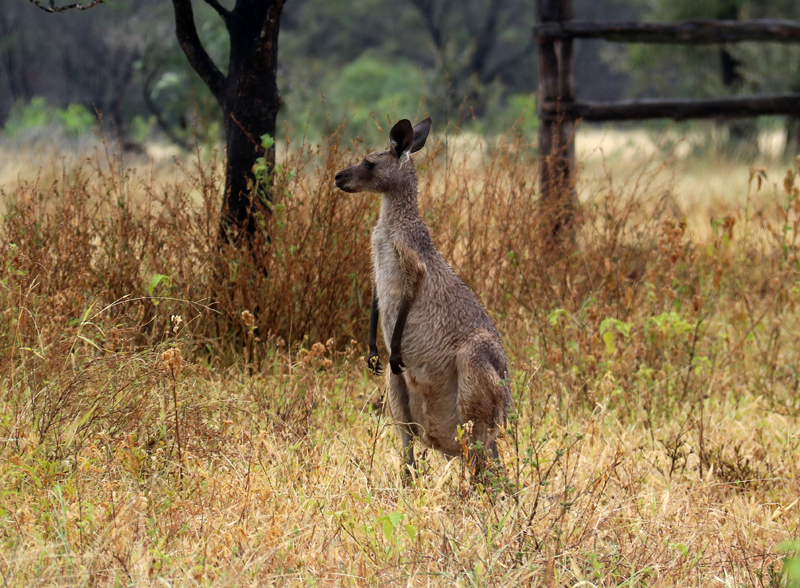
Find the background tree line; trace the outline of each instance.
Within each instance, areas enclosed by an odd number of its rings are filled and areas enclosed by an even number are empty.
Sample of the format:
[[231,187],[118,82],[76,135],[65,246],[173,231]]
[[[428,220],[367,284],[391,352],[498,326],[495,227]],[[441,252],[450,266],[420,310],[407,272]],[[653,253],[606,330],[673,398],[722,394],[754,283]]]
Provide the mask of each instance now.
[[[372,110],[379,116],[414,113],[424,99],[424,109],[439,121],[454,120],[455,115],[474,117],[484,130],[502,130],[524,113],[532,111],[531,94],[536,91],[536,51],[530,30],[534,20],[534,2],[527,0],[362,0],[291,0],[285,5],[281,24],[278,80],[283,99],[279,127],[287,120],[292,130],[317,137],[348,114],[359,128]],[[0,10],[0,125],[6,125],[15,107],[39,97],[60,108],[82,103],[89,112],[98,111],[124,142],[135,143],[155,132],[186,148],[196,130],[201,139],[221,137],[221,113],[211,93],[190,67],[175,38],[172,5],[164,0],[117,1],[89,11],[48,15],[22,0],[7,1]],[[582,100],[605,100],[641,96],[699,96],[742,93],[797,91],[800,86],[800,46],[746,43],[727,47],[622,46],[593,41],[578,41],[576,59],[577,92]],[[789,0],[575,0],[575,17],[590,20],[674,20],[688,18],[800,18],[800,6]],[[212,8],[203,2],[193,3],[199,36],[215,62],[227,64],[228,45],[225,25]],[[786,128],[792,143],[800,136],[800,125],[790,120]],[[753,122],[740,125],[739,134],[755,127]]]
[[[290,0],[285,6],[281,22],[278,79],[282,100],[279,129],[286,120],[293,131],[317,137],[349,115],[357,128],[367,121],[368,113],[412,116],[421,105],[439,121],[473,117],[483,130],[502,130],[523,114],[535,112],[531,95],[536,91],[536,51],[531,32],[534,21],[534,3],[528,0],[365,0],[359,3],[342,0]],[[22,0],[6,1],[0,11],[0,125],[5,125],[20,107],[39,95],[53,106],[84,105],[87,110],[101,112],[107,125],[130,145],[157,133],[186,148],[196,131],[201,140],[221,137],[221,112],[209,90],[189,65],[175,38],[172,5],[164,0],[117,1],[85,12],[70,11],[56,15],[46,14]],[[597,42],[583,42],[578,49],[578,75],[582,97],[600,100],[626,96],[630,74],[610,64]],[[220,16],[204,2],[194,2],[194,14],[200,39],[214,62],[228,64],[228,36]],[[630,0],[577,0],[576,13],[586,18],[635,18],[642,9]]]

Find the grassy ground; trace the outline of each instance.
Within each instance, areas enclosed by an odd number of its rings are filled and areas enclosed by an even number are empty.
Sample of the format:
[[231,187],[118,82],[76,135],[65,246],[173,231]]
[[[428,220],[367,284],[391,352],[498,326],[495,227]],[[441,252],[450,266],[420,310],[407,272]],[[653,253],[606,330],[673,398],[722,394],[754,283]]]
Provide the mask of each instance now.
[[425,585],[498,586],[797,586],[800,461],[798,202],[795,173],[750,170],[742,164],[706,165],[731,197],[707,202],[691,196],[658,153],[639,162],[585,160],[579,230],[573,247],[556,251],[542,239],[534,197],[536,164],[525,145],[511,141],[501,145],[448,148],[434,142],[418,160],[421,206],[442,252],[482,298],[499,324],[513,369],[514,413],[499,443],[506,474],[474,491],[461,462],[427,452],[421,477],[408,489],[399,484],[399,451],[390,416],[381,412],[382,381],[367,374],[363,360],[369,300],[368,235],[378,209],[374,197],[340,194],[331,188],[332,172],[352,162],[364,146],[294,147],[278,180],[267,260],[219,248],[214,240],[220,179],[214,162],[187,163],[173,179],[143,177],[103,157],[61,174],[48,167],[46,180],[5,184],[0,330],[0,571],[5,586],[96,585],[100,586]]

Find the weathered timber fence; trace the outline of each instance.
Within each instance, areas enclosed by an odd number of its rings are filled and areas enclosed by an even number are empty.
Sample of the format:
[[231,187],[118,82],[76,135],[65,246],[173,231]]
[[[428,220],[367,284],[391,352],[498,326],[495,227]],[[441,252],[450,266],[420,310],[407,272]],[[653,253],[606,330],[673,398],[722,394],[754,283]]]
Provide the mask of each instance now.
[[800,22],[778,19],[765,19],[745,21],[699,20],[670,23],[595,23],[573,20],[572,0],[536,0],[537,24],[534,29],[539,51],[539,135],[540,187],[542,200],[553,217],[552,232],[556,235],[570,219],[574,204],[574,177],[575,163],[574,130],[576,121],[612,121],[669,118],[673,119],[750,117],[762,115],[785,115],[800,116],[800,94],[768,96],[741,96],[707,99],[658,99],[625,101],[608,103],[577,102],[575,98],[573,67],[573,40],[578,38],[597,39],[626,43],[697,44],[721,44],[748,41],[764,41],[786,43],[800,43]]

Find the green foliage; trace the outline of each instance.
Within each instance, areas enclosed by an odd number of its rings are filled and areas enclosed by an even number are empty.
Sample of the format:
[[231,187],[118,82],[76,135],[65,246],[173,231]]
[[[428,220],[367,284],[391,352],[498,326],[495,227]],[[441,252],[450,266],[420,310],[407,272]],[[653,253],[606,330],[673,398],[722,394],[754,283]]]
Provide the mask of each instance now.
[[[282,95],[280,130],[287,121],[291,138],[303,135],[314,141],[333,132],[344,119],[352,119],[352,135],[367,127],[371,133],[370,112],[379,123],[402,116],[418,120],[430,114],[437,125],[474,116],[478,123],[470,128],[492,134],[505,132],[513,122],[526,118],[516,129],[527,134],[535,132],[535,107],[530,93],[535,90],[535,58],[530,32],[533,21],[533,6],[520,0],[505,0],[494,22],[486,0],[469,0],[457,11],[442,0],[434,0],[427,5],[411,2],[299,0],[287,4],[281,24],[279,85]],[[95,105],[125,138],[143,144],[156,133],[186,148],[195,141],[217,145],[223,133],[221,108],[190,65],[175,39],[171,6],[158,0],[141,0],[46,20],[21,2],[9,3],[5,30],[26,31],[0,40],[0,50],[9,62],[0,78],[0,93],[22,95],[27,92],[13,86],[18,77],[28,81],[33,92],[47,92],[47,96],[69,96],[71,100],[87,105],[89,112],[70,112],[58,125],[68,136],[84,133]],[[217,11],[201,1],[193,7],[199,38],[212,61],[226,74],[230,56],[228,32]],[[57,116],[38,112],[48,127]],[[18,111],[6,132],[18,126]],[[79,44],[70,41],[72,36],[86,40]],[[64,29],[69,18],[74,32]],[[429,7],[438,18],[431,22]]]
[[333,95],[340,105],[352,108],[354,123],[358,125],[365,123],[370,111],[375,111],[377,115],[393,113],[406,113],[415,111],[422,96],[422,84],[419,70],[411,63],[403,60],[389,64],[367,53],[343,69],[333,90]]
[[786,588],[800,588],[800,542],[788,540],[779,545],[779,550],[786,553],[783,562],[783,573],[786,583]]
[[535,94],[512,94],[508,100],[508,113],[513,118],[512,122],[523,132],[534,133],[538,131],[537,103]]
[[279,114],[287,120],[291,129],[297,129],[312,137],[329,134],[333,130],[330,125],[337,125],[343,118],[349,121],[349,133],[355,134],[367,130],[366,140],[381,141],[385,137],[368,123],[372,117],[382,124],[388,119],[395,120],[402,118],[418,119],[417,113],[427,112],[424,105],[428,90],[433,81],[430,72],[426,72],[405,59],[387,59],[374,52],[367,52],[339,70],[329,70],[317,62],[309,63],[309,70],[291,74],[302,77],[287,80],[286,108]]
[[131,123],[129,132],[132,140],[141,143],[145,142],[149,138],[155,123],[155,117],[151,116],[150,117],[136,116]]
[[[147,284],[147,293],[149,297],[153,298],[158,295],[168,292],[170,285],[170,277],[162,274],[155,273]],[[153,304],[157,306],[159,301],[154,299]]]
[[614,318],[605,318],[600,325],[600,333],[606,346],[607,351],[610,355],[616,351],[616,347],[614,343],[615,334],[620,335],[625,338],[631,337],[630,335],[632,324],[623,322]]
[[404,517],[403,512],[396,511],[383,515],[377,518],[376,522],[381,525],[384,535],[387,541],[392,542],[394,533],[395,533]]
[[[145,49],[140,58],[133,63],[134,70],[139,74],[134,79],[142,84],[141,91],[147,103],[148,122],[146,126],[140,122],[131,130],[147,139],[156,121],[162,129],[166,127],[172,140],[185,145],[193,143],[195,139],[204,144],[218,142],[222,137],[222,113],[217,101],[191,66],[175,41],[172,32],[163,36],[146,34]],[[217,14],[203,2],[194,8],[198,34],[206,51],[214,62],[223,69],[229,58],[229,44],[227,30]],[[144,18],[147,23],[157,9],[151,6],[150,13]],[[160,18],[173,18],[171,10]],[[162,22],[156,17],[155,22]]]
[[[265,157],[261,157],[257,158],[252,170],[255,179],[258,185],[265,186],[271,184],[271,173],[272,171]],[[264,153],[274,147],[274,139],[268,134],[266,134],[261,137],[261,145]]]
[[86,107],[80,104],[69,104],[66,109],[60,109],[47,103],[44,97],[33,97],[29,103],[19,101],[13,106],[3,129],[4,134],[12,136],[28,131],[47,128],[52,128],[68,136],[79,136],[89,134],[96,125],[96,118]]

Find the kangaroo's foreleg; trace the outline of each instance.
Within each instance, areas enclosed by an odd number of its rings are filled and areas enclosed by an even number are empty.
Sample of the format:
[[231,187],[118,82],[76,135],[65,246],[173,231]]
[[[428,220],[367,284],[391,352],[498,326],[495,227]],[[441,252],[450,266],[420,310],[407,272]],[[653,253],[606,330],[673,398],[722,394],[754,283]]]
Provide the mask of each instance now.
[[392,373],[398,375],[402,373],[405,366],[402,359],[401,344],[403,331],[411,305],[411,299],[404,297],[401,302],[398,313],[398,316],[393,331],[391,342],[391,351],[389,361]]
[[369,337],[369,352],[367,360],[368,369],[375,375],[381,375],[383,372],[383,367],[380,362],[378,353],[377,342],[377,336],[379,317],[379,311],[377,290],[373,284],[373,296],[370,316]]
[[402,337],[408,315],[415,300],[427,270],[425,265],[413,248],[399,240],[395,240],[395,246],[404,275],[402,297],[398,311],[398,315],[392,333],[389,365],[393,374],[401,374],[405,365],[402,359]]

